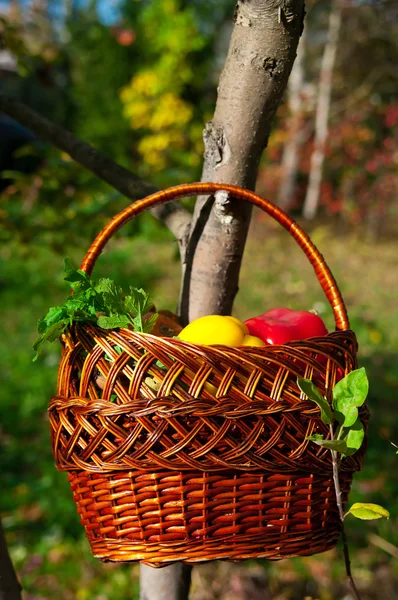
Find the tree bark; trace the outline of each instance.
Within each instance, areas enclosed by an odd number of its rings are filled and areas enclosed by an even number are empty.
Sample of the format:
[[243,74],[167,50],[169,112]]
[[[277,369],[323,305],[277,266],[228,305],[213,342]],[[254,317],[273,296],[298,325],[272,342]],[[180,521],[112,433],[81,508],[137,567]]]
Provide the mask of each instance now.
[[[202,180],[234,184],[254,190],[261,154],[267,143],[273,118],[284,93],[296,54],[298,41],[303,28],[304,10],[304,0],[239,0],[236,6],[233,29],[228,54],[220,80],[214,117],[206,126],[204,132],[205,150]],[[235,296],[237,292],[240,266],[252,210],[247,204],[235,202],[219,192],[216,199],[209,197],[199,197],[196,203],[183,269],[182,289],[180,297],[180,313],[184,323],[206,314],[230,314]]]
[[336,57],[341,23],[342,5],[342,0],[334,0],[332,6],[329,19],[328,32],[328,36],[322,59],[319,81],[318,101],[316,111],[315,128],[314,149],[311,158],[311,162],[309,178],[307,190],[303,208],[303,216],[309,220],[315,217],[318,209],[326,144],[328,132],[328,125],[332,88],[333,71]]
[[0,600],[22,600],[21,591],[21,587],[14,570],[12,562],[9,555],[5,538],[1,523],[0,521]]
[[[144,181],[127,169],[121,166],[87,143],[80,140],[67,130],[43,117],[18,100],[0,93],[0,110],[8,115],[30,130],[41,139],[68,153],[76,162],[88,169],[123,195],[133,200],[142,198],[156,190],[155,186]],[[151,213],[167,226],[180,243],[185,242],[187,229],[191,220],[191,216],[187,210],[175,203],[154,208]]]
[[303,112],[304,108],[303,93],[303,87],[305,79],[304,59],[305,55],[306,29],[304,29],[298,48],[297,57],[289,79],[288,90],[288,102],[290,111],[287,139],[284,148],[282,160],[282,174],[278,197],[278,204],[283,210],[287,210],[291,207],[295,189],[300,160],[300,150],[305,140],[307,134],[304,125]]
[[178,563],[161,569],[155,569],[149,566],[140,564],[140,600],[188,600],[191,578],[191,567],[182,563]]

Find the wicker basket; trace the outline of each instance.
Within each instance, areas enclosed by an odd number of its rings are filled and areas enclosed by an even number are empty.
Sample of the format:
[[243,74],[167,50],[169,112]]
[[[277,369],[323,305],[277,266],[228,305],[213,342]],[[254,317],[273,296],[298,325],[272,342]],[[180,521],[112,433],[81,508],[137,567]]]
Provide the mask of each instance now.
[[[158,567],[177,561],[192,563],[217,559],[240,560],[251,558],[277,559],[315,554],[333,548],[341,531],[333,484],[330,453],[305,439],[316,431],[328,435],[328,428],[321,422],[318,408],[301,394],[296,383],[297,377],[312,378],[329,400],[338,373],[347,373],[356,368],[357,346],[337,284],[319,252],[298,225],[273,204],[249,191],[227,185],[204,183],[173,187],[138,201],[113,218],[91,245],[80,267],[89,274],[109,238],[128,220],[145,210],[178,197],[226,190],[236,199],[248,201],[262,209],[289,231],[308,257],[335,315],[336,331],[325,336],[278,346],[234,348],[196,345],[124,329],[106,331],[89,324],[76,327],[64,338],[57,393],[49,405],[53,452],[58,470],[67,471],[75,501],[94,555],[104,561],[139,561]],[[341,489],[346,500],[354,471],[360,470],[365,447],[341,463]],[[148,375],[162,380],[157,393],[146,384]],[[106,381],[102,391],[97,383],[99,373]],[[361,415],[366,422],[367,410],[363,407]],[[160,369],[158,360],[168,369]]]

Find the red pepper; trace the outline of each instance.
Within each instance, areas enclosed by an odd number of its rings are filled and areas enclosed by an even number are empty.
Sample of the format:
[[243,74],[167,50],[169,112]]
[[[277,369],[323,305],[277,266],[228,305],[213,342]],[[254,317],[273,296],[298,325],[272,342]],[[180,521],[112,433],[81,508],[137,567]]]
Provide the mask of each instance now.
[[268,344],[280,345],[290,341],[307,339],[312,337],[325,336],[328,332],[324,323],[318,315],[308,311],[296,311],[286,308],[275,308],[257,317],[245,321],[250,334],[258,337]]

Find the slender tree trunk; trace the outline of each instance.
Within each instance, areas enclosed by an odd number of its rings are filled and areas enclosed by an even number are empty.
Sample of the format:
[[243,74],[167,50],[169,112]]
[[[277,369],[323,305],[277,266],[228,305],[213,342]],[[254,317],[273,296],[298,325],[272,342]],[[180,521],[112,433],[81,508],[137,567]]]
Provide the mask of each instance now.
[[176,564],[160,569],[155,569],[149,566],[140,564],[140,600],[187,600],[189,593],[192,567],[181,563]]
[[324,50],[321,66],[319,84],[318,99],[316,111],[315,130],[314,149],[311,158],[310,172],[307,190],[303,210],[303,214],[305,218],[310,219],[314,218],[317,212],[319,202],[326,143],[328,132],[328,123],[331,99],[333,74],[338,44],[341,23],[342,5],[342,0],[334,0],[333,2],[329,19],[328,34],[328,38]]
[[9,555],[3,530],[0,521],[0,600],[22,600],[21,591],[21,587],[16,575]]
[[[283,96],[296,54],[298,41],[303,28],[304,0],[248,0],[238,1],[234,17],[234,24],[228,54],[220,80],[214,117],[206,126],[204,131],[205,151],[202,181],[212,181],[239,185],[254,190],[261,154],[267,143],[273,118]],[[190,237],[184,263],[180,311],[183,321],[187,322],[206,314],[230,314],[235,296],[237,292],[240,266],[252,209],[246,204],[232,201],[220,192],[216,199],[209,197],[198,197],[191,226]]]
[[303,100],[303,88],[305,77],[304,63],[306,38],[306,29],[304,29],[298,48],[297,57],[289,79],[288,90],[288,100],[290,112],[288,124],[288,134],[283,153],[282,162],[282,172],[281,181],[278,198],[278,204],[282,209],[287,210],[291,207],[295,189],[300,160],[300,150],[306,138],[306,131],[304,127],[303,120],[304,101]]

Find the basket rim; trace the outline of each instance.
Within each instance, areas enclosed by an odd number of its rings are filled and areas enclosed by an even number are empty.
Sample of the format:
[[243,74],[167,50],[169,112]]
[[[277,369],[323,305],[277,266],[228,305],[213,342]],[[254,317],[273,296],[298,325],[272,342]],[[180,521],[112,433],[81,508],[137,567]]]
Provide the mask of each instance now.
[[201,344],[180,340],[177,335],[174,337],[160,336],[145,332],[140,332],[124,327],[108,329],[102,328],[95,323],[85,322],[75,322],[61,337],[61,342],[64,342],[67,337],[76,329],[92,329],[96,331],[104,332],[104,338],[111,332],[124,332],[135,341],[139,341],[140,338],[152,340],[161,340],[169,344],[189,348],[198,348],[205,349],[207,348],[235,350],[243,351],[243,353],[258,352],[261,354],[264,350],[268,351],[272,348],[277,350],[285,348],[298,347],[310,343],[322,343],[333,337],[339,336],[340,337],[344,335],[357,341],[356,333],[351,329],[336,329],[323,336],[315,336],[299,340],[294,340],[281,344],[267,344],[261,347],[257,346],[237,346],[233,347],[222,344]]

